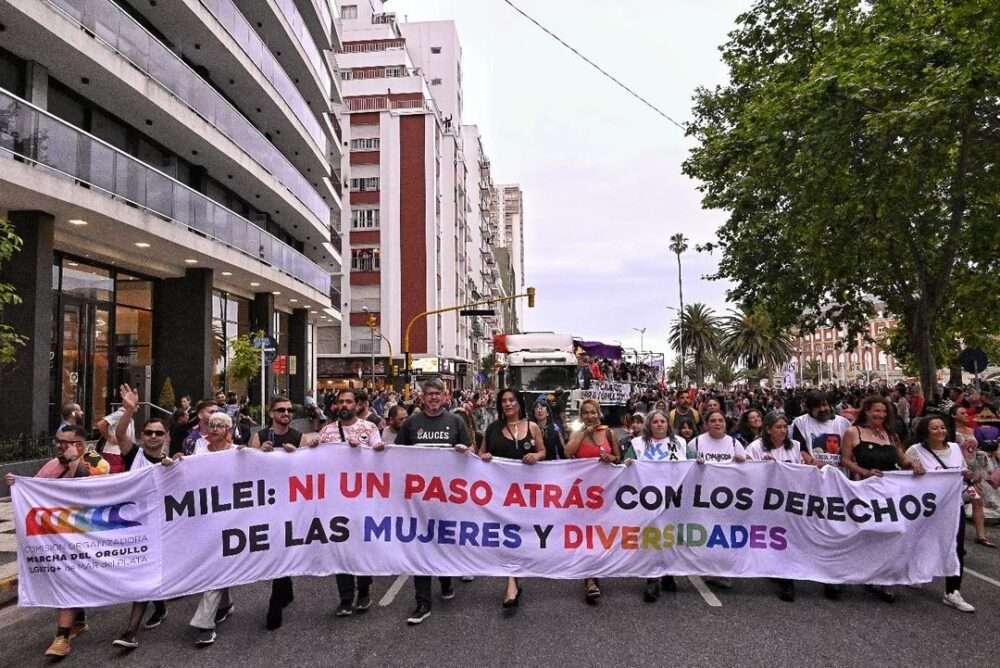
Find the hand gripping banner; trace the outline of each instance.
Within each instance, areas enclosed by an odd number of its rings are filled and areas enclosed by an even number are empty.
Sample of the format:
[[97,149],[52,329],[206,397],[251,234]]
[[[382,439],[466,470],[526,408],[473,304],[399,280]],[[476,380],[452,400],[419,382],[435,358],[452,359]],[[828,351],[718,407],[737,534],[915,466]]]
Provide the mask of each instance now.
[[156,466],[132,473],[72,480],[18,479],[12,489],[19,546],[20,606],[85,607],[132,601],[158,600],[289,575],[370,574],[484,575],[581,579],[587,577],[650,577],[665,574],[787,578],[834,583],[915,584],[958,572],[956,542],[962,482],[959,472],[897,473],[851,483],[838,470],[770,462],[729,466],[688,462],[640,463],[614,467],[590,459],[529,464],[495,459],[489,463],[448,448],[391,447],[384,451],[329,445],[292,452],[229,451],[188,458],[170,467]]

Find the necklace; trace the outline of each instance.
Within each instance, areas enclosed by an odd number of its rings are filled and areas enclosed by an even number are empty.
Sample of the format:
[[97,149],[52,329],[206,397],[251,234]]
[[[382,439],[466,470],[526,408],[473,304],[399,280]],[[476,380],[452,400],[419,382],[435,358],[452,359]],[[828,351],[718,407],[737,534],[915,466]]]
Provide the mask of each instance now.
[[505,425],[505,429],[510,436],[512,441],[516,443],[519,439],[518,437],[521,420],[516,421],[512,430],[510,422]]

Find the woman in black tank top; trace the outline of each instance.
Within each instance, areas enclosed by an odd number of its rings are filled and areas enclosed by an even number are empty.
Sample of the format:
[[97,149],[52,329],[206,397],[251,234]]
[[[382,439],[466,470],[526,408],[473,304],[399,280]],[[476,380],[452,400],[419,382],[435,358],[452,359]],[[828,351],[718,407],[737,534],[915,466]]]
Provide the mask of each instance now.
[[[845,433],[841,446],[841,455],[842,463],[850,472],[855,480],[862,480],[872,477],[881,477],[883,472],[904,469],[912,470],[916,473],[924,473],[921,465],[913,463],[908,459],[896,433],[894,408],[886,398],[877,395],[866,398],[854,422],[854,427]],[[896,596],[882,586],[865,585],[867,589],[882,602],[892,603]]]
[[[488,462],[494,457],[521,461],[526,464],[533,464],[545,458],[545,449],[541,433],[537,425],[525,419],[525,412],[521,397],[514,390],[504,389],[497,394],[497,413],[500,417],[488,427],[479,456],[483,461]],[[512,614],[518,607],[522,589],[516,578],[509,576],[502,607],[506,613]]]

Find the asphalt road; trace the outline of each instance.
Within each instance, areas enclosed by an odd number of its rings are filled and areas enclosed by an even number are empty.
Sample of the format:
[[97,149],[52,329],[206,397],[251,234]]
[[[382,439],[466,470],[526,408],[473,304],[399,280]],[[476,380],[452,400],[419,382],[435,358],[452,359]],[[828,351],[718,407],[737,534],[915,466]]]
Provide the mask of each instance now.
[[[478,578],[472,583],[456,582],[457,597],[451,601],[440,601],[436,582],[434,612],[421,626],[407,627],[404,620],[413,606],[412,580],[407,580],[392,601],[382,600],[395,581],[391,578],[376,578],[373,609],[363,617],[335,618],[336,590],[333,578],[297,578],[295,601],[286,611],[284,627],[271,633],[263,629],[269,586],[264,582],[234,590],[235,614],[219,628],[217,642],[208,648],[194,648],[188,623],[198,597],[170,602],[168,619],[159,629],[141,632],[139,649],[127,653],[110,646],[127,621],[128,605],[89,611],[91,630],[75,641],[72,654],[60,663],[85,668],[187,666],[211,667],[340,666],[551,666],[579,668],[587,666],[865,666],[996,666],[1000,641],[1000,553],[968,542],[967,566],[994,582],[966,573],[962,594],[977,608],[976,614],[963,614],[941,605],[942,581],[919,588],[896,587],[897,601],[890,605],[876,601],[860,587],[850,587],[838,603],[823,599],[820,585],[801,583],[795,603],[778,601],[772,584],[763,580],[736,580],[731,590],[709,586],[704,597],[689,578],[679,578],[679,591],[651,605],[641,602],[642,583],[634,579],[602,580],[603,600],[597,608],[583,604],[581,582],[527,579],[521,609],[512,619],[501,616],[502,579]],[[23,668],[52,665],[42,656],[55,631],[52,611],[10,607],[0,611],[0,668]]]

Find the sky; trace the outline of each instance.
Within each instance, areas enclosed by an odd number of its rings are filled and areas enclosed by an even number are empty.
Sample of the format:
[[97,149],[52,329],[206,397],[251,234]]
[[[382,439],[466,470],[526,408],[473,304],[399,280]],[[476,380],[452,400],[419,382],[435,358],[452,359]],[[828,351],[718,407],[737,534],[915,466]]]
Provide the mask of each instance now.
[[[715,230],[725,219],[725,212],[702,210],[697,184],[682,173],[681,166],[693,144],[678,128],[641,103],[511,9],[503,0],[390,0],[385,9],[411,21],[454,19],[463,51],[464,123],[479,125],[497,183],[520,183],[525,201],[525,284],[537,288],[537,308],[526,310],[522,331],[557,331],[669,354],[666,333],[679,300],[676,257],[667,248],[670,235],[681,231],[689,240],[690,250],[682,256],[685,303],[704,302],[724,314],[726,284],[703,279],[716,269],[717,258],[695,251],[694,245],[715,239]],[[717,49],[751,0],[604,0],[514,0],[515,4],[680,123],[689,120],[694,89],[724,84],[728,74]],[[635,329],[647,328],[643,337]]]

